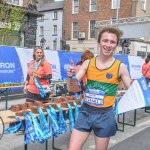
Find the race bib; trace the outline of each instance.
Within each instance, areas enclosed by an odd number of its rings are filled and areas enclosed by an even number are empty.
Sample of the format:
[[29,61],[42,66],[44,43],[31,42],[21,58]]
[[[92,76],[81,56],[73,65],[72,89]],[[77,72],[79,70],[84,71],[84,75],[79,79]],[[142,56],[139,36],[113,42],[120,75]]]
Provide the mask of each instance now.
[[104,104],[104,100],[105,92],[100,90],[90,89],[89,89],[85,91],[85,101],[84,102],[88,104],[91,104],[97,106],[103,106]]

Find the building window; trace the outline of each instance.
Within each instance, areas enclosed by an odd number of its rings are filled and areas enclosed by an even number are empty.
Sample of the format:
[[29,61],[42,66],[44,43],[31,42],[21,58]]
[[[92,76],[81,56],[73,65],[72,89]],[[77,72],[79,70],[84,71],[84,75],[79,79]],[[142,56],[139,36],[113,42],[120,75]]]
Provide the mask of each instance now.
[[78,37],[78,22],[73,22],[72,33],[72,35],[73,39],[77,39]]
[[57,25],[54,25],[53,28],[53,34],[56,35],[57,33]]
[[90,11],[96,11],[96,0],[90,0]]
[[43,36],[44,34],[44,27],[42,26],[40,26],[40,34],[38,35]]
[[57,40],[53,40],[53,50],[57,50]]
[[[145,58],[146,56],[146,52],[141,51],[137,51],[137,56],[142,56],[140,57]],[[147,53],[148,56],[150,53]]]
[[141,0],[141,9],[145,11],[146,9],[146,0]]
[[72,11],[73,9],[73,14],[76,13],[80,12],[79,11],[79,0],[73,0],[73,5],[72,9],[73,7]]
[[59,19],[58,18],[58,16],[57,11],[54,11],[53,18],[55,20]]
[[90,23],[90,38],[95,38],[95,29],[96,21],[95,20],[91,20]]
[[39,21],[42,22],[44,21],[44,16],[41,16]]
[[112,9],[117,9],[117,2],[118,4],[118,8],[120,8],[120,0],[112,0]]
[[12,4],[19,5],[19,0],[7,0],[7,2]]

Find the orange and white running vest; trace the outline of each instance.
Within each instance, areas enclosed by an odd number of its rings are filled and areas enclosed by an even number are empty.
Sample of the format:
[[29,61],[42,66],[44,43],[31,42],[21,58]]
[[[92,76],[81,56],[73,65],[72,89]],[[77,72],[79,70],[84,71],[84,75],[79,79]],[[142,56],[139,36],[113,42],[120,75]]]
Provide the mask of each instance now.
[[118,60],[116,58],[114,62],[109,68],[105,69],[98,69],[96,66],[96,57],[90,60],[89,65],[87,71],[87,79],[85,95],[85,102],[90,105],[94,107],[102,108],[107,107],[113,106],[115,101],[116,95],[120,81],[119,76],[119,70],[121,62]]

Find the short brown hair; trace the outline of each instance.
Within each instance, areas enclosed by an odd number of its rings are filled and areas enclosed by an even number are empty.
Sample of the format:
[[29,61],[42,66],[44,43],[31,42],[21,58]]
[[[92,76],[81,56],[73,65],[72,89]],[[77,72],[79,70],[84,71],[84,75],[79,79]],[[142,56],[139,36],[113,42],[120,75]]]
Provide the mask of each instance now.
[[103,28],[100,33],[99,33],[97,42],[100,43],[101,38],[103,33],[106,32],[114,34],[117,36],[117,45],[118,45],[120,38],[123,34],[123,32],[117,28],[107,27],[105,28]]
[[82,63],[83,62],[88,59],[90,59],[94,57],[94,55],[90,50],[86,50],[82,53],[81,58]]

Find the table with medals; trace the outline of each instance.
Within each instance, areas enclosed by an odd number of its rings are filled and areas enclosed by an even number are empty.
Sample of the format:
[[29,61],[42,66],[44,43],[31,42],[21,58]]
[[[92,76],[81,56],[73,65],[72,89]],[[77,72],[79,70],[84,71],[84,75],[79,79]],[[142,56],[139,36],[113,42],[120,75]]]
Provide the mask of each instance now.
[[[79,108],[82,103],[82,100],[78,100],[73,96],[67,96],[63,97],[61,96],[55,98],[54,101],[50,100],[46,103],[36,102],[34,104],[30,102],[26,102],[25,104],[12,105],[11,110],[8,110],[0,111],[0,139],[6,134],[10,134],[15,133],[21,130],[22,129],[24,129],[24,149],[27,150],[28,148],[28,144],[33,143],[37,141],[40,143],[45,143],[45,146],[46,150],[48,149],[48,139],[52,138],[52,148],[56,149],[54,146],[54,138],[61,134],[65,134],[69,127],[70,132],[72,131],[75,122],[77,118],[79,112]],[[68,128],[66,124],[66,119],[69,119],[69,126]],[[5,124],[9,124],[9,128],[5,129]]]

